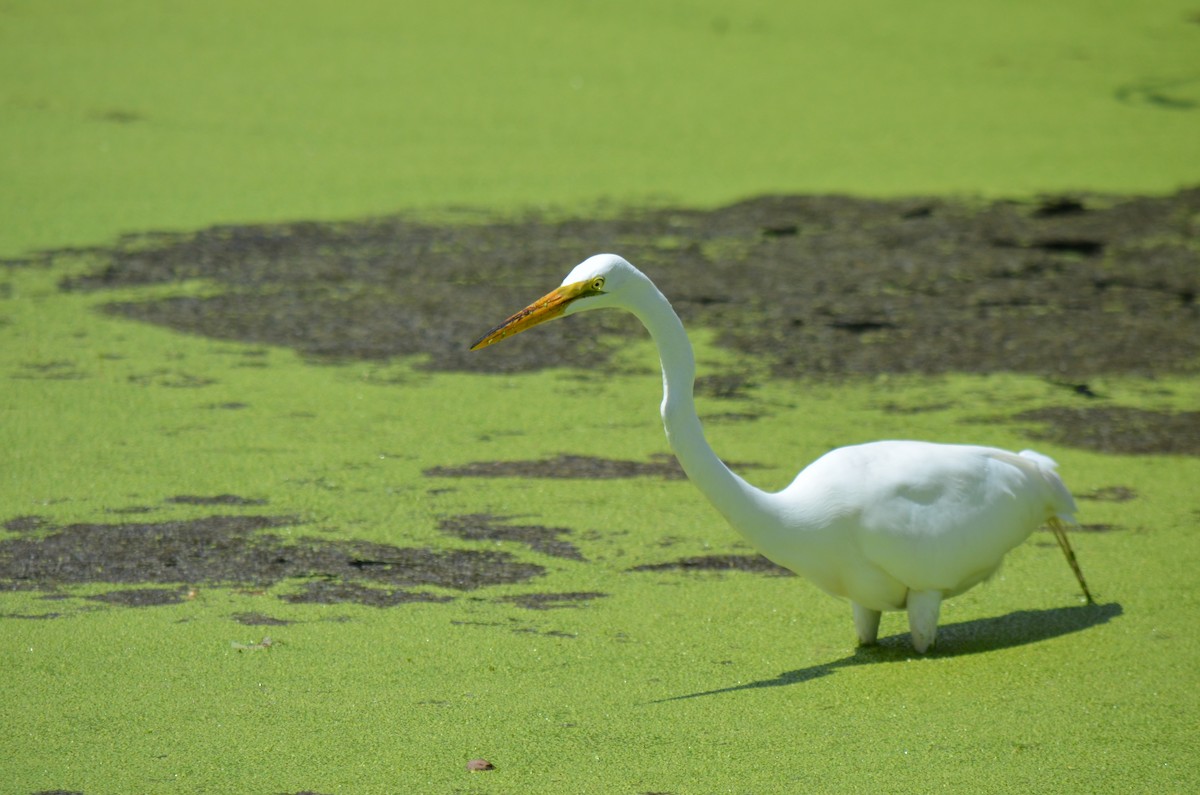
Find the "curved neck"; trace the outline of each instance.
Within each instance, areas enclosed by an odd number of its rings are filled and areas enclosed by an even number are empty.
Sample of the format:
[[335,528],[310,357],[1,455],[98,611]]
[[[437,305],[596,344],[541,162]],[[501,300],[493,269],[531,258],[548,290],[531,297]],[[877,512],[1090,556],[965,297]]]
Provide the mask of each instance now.
[[656,344],[663,373],[664,393],[661,409],[666,435],[672,449],[688,477],[736,529],[750,533],[764,510],[764,493],[747,483],[727,467],[716,455],[705,438],[702,426],[695,409],[694,398],[695,361],[693,350],[682,323],[667,300],[655,287],[632,310],[647,329]]

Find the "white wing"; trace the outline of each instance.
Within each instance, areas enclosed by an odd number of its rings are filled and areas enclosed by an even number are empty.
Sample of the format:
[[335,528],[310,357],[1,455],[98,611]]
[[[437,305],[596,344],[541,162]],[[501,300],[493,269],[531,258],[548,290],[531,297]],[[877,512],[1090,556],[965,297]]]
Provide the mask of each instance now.
[[822,587],[868,605],[902,607],[907,590],[941,590],[946,597],[960,593],[993,574],[1004,556],[1051,516],[1071,513],[1074,504],[1045,456],[1018,454],[994,448],[901,441],[892,441],[840,448],[822,457],[804,470],[780,497],[803,506],[803,521],[811,525],[814,513],[825,516],[826,546],[831,553],[816,573],[806,570]]

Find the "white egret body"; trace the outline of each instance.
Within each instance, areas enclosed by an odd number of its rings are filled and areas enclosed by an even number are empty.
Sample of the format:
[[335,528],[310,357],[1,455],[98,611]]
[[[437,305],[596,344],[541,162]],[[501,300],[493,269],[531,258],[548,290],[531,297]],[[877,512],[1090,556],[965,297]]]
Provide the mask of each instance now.
[[683,325],[665,297],[646,276],[617,255],[592,256],[572,270],[559,287],[480,339],[471,349],[481,348],[549,319],[591,309],[618,308],[632,312],[650,332],[659,352],[665,386],[661,410],[668,441],[687,475],[723,516],[769,559],[805,577],[830,594],[851,600],[860,643],[875,643],[881,611],[907,610],[914,649],[923,653],[934,643],[941,601],[965,591],[994,574],[1005,555],[1044,523],[1051,527],[1089,602],[1093,602],[1066,536],[1066,525],[1073,525],[1075,505],[1049,458],[1031,451],[1016,453],[994,448],[909,441],[884,441],[834,449],[808,466],[785,489],[772,494],[753,487],[725,466],[707,443],[694,404],[695,358]]

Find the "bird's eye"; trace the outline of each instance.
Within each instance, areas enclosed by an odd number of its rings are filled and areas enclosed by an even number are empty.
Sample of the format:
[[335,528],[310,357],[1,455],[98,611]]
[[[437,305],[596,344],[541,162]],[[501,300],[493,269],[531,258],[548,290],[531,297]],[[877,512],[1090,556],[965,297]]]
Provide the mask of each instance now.
[[597,277],[592,281],[591,285],[591,289],[597,291],[601,291],[605,283],[604,277]]

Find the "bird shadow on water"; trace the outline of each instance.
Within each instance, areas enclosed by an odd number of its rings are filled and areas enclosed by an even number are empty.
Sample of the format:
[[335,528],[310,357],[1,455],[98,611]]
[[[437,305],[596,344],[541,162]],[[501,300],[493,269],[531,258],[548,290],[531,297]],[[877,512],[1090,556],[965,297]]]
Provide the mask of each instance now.
[[[1019,611],[996,617],[961,622],[939,626],[936,646],[924,658],[948,658],[1013,648],[1054,638],[1106,623],[1124,613],[1121,604],[1114,603]],[[662,703],[747,690],[795,685],[833,674],[836,670],[855,666],[902,662],[919,656],[912,650],[909,632],[883,639],[877,646],[857,648],[853,654],[836,660],[782,673],[775,677],[721,688],[660,699],[649,703]]]

